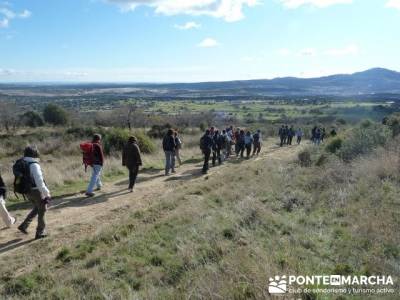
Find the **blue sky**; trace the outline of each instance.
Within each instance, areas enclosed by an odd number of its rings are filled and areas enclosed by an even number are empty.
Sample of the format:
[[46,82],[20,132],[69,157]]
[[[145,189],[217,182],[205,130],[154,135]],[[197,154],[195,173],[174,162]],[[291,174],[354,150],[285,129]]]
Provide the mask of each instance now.
[[400,0],[70,0],[12,0],[0,1],[0,82],[33,81],[60,81],[175,82],[268,78],[283,76],[311,77],[339,73],[350,73],[374,67],[383,67],[400,71]]

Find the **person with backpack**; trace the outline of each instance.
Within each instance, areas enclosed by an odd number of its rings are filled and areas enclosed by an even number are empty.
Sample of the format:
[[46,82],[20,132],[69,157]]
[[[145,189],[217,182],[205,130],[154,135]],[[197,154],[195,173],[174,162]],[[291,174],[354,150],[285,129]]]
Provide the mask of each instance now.
[[182,148],[182,142],[179,135],[177,131],[174,132],[175,145],[176,143],[175,154],[176,159],[178,162],[180,167],[182,164],[182,163],[180,155],[180,151]]
[[200,143],[200,148],[204,156],[204,161],[202,171],[203,174],[207,174],[209,167],[209,160],[211,155],[211,151],[213,147],[214,142],[212,136],[211,138],[211,133],[209,129],[207,129],[202,137],[201,136]]
[[169,129],[163,139],[163,143],[162,144],[166,159],[165,168],[165,176],[168,176],[170,172],[175,173],[175,155],[176,145],[174,135],[174,131],[171,129]]
[[261,131],[259,128],[256,133],[253,136],[253,155],[259,155],[259,154],[261,150]]
[[101,134],[94,134],[91,145],[92,146],[92,150],[91,154],[92,158],[90,165],[92,169],[92,175],[85,194],[88,197],[94,197],[94,189],[96,186],[97,190],[101,190],[102,186],[101,175],[104,163],[104,155],[103,150],[101,144]]
[[250,131],[247,131],[244,138],[244,146],[246,150],[246,158],[249,158],[251,153],[253,141],[253,137]]
[[303,132],[301,128],[297,128],[299,129],[296,131],[297,140],[297,144],[300,145],[303,135]]
[[139,147],[137,143],[137,138],[133,136],[129,137],[129,138],[127,143],[123,149],[122,156],[122,165],[126,167],[129,171],[129,184],[128,188],[131,193],[135,185],[140,166],[142,165],[142,161]]
[[[24,157],[15,163],[13,169],[14,175],[16,176],[14,185],[16,191],[24,191],[24,194],[27,198],[33,204],[33,208],[22,223],[18,226],[18,230],[24,234],[28,234],[27,229],[35,217],[38,216],[38,222],[36,232],[35,239],[41,239],[47,236],[45,229],[46,225],[45,220],[45,214],[47,210],[47,206],[50,202],[51,198],[50,192],[45,182],[39,160],[40,155],[39,152],[35,146],[27,146],[24,151]],[[19,185],[24,185],[23,187]]]
[[7,194],[7,190],[3,180],[0,173],[0,216],[7,227],[9,228],[14,224],[16,223],[16,218],[10,215],[5,205],[6,196]]

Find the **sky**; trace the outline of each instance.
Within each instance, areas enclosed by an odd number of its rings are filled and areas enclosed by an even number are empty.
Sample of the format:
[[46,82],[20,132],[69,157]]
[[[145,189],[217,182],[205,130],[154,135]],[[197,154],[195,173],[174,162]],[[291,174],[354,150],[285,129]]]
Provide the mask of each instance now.
[[256,79],[288,76],[305,77],[314,77],[340,73],[351,73],[377,67],[400,71],[400,0],[68,0],[0,0],[0,82],[187,82]]

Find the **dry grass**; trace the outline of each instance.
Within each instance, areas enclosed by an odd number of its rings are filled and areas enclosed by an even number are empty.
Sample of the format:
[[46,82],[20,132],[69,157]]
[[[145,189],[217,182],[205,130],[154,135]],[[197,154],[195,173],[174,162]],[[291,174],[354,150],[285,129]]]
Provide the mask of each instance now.
[[[267,289],[268,277],[280,274],[388,274],[399,277],[398,260],[400,256],[399,217],[400,171],[392,166],[400,154],[398,148],[389,147],[347,165],[332,155],[316,165],[321,152],[312,153],[312,167],[302,167],[294,162],[285,162],[271,159],[235,164],[187,184],[178,183],[149,208],[141,211],[126,211],[118,224],[85,239],[75,245],[69,245],[50,254],[47,249],[39,249],[49,262],[15,278],[9,278],[0,283],[1,294],[7,298],[46,299],[270,299]],[[318,299],[314,294],[300,295],[305,299]],[[329,295],[322,299],[335,299]],[[355,296],[350,299],[364,299]]]

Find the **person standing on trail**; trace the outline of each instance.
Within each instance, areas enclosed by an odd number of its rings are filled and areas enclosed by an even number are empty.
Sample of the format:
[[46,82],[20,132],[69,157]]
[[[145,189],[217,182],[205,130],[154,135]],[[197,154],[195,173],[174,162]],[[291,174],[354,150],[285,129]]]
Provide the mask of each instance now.
[[239,154],[240,150],[240,146],[239,142],[240,138],[240,130],[241,132],[240,128],[237,128],[233,135],[235,144],[235,148],[236,158]]
[[178,131],[175,131],[174,133],[175,145],[176,143],[175,154],[176,159],[178,162],[180,167],[182,164],[182,163],[180,155],[180,151],[182,148],[182,141],[179,136]]
[[212,165],[215,166],[216,164],[217,159],[220,166],[222,163],[221,151],[225,148],[224,147],[225,144],[223,140],[225,138],[220,134],[219,130],[215,130],[213,138],[213,142],[212,153],[213,153],[212,160]]
[[209,160],[211,155],[211,151],[213,147],[214,142],[209,129],[207,129],[202,137],[201,136],[200,143],[200,148],[204,156],[204,162],[203,166],[202,171],[203,174],[207,174],[209,167]]
[[288,131],[288,145],[292,145],[293,138],[295,135],[295,131],[292,125]]
[[246,150],[246,158],[249,158],[251,153],[253,141],[253,137],[250,131],[247,131],[244,138],[244,146]]
[[26,194],[27,199],[31,201],[33,205],[33,208],[22,223],[18,226],[18,230],[24,234],[28,234],[27,229],[35,217],[38,216],[38,222],[36,232],[35,239],[41,239],[47,236],[45,229],[46,225],[45,220],[45,214],[47,210],[47,206],[50,202],[51,198],[50,192],[45,183],[41,167],[39,163],[39,159],[40,155],[39,152],[35,146],[30,146],[24,149],[24,156],[22,160],[26,167],[30,182],[30,186],[29,190]]
[[300,145],[303,135],[303,132],[301,128],[297,128],[299,129],[296,131],[297,140],[297,144]]
[[311,141],[315,144],[316,133],[317,131],[317,126],[314,126],[311,131]]
[[230,128],[226,129],[228,130],[223,130],[223,134],[222,135],[224,136],[225,142],[224,156],[224,160],[227,160],[231,154],[231,146],[232,138],[230,134]]
[[283,124],[279,130],[278,134],[280,138],[280,147],[283,147],[285,139],[285,128]]
[[122,155],[122,165],[127,167],[129,171],[129,186],[128,188],[130,192],[133,192],[133,189],[135,185],[140,166],[142,165],[142,161],[139,147],[137,143],[137,138],[133,136],[132,136],[130,137],[129,137],[128,141],[123,150]]
[[319,145],[320,145],[321,139],[321,129],[319,128],[317,128],[315,132],[314,139],[314,144]]
[[166,159],[165,166],[165,176],[168,176],[170,172],[175,173],[175,155],[176,145],[174,135],[174,131],[171,129],[169,129],[164,137],[163,142],[162,144]]
[[321,133],[321,142],[323,143],[326,136],[326,129],[324,128],[322,128]]
[[104,156],[103,149],[101,143],[101,134],[94,134],[92,140],[92,145],[93,149],[92,152],[93,160],[91,165],[92,169],[92,175],[85,194],[88,197],[94,197],[94,187],[98,191],[100,191],[102,187],[102,183],[101,179],[102,171],[104,163]]
[[259,128],[256,133],[253,136],[253,155],[259,155],[259,154],[261,150],[261,142],[262,144],[261,137],[261,131]]
[[240,132],[239,137],[237,142],[238,148],[239,154],[240,152],[240,157],[242,158],[244,157],[245,145],[245,137],[246,135],[244,130],[240,130]]
[[7,192],[6,187],[0,173],[0,216],[7,227],[9,228],[14,224],[16,223],[16,218],[15,218],[9,214],[5,205],[6,196]]
[[284,134],[284,144],[287,145],[288,145],[288,143],[289,129],[288,125],[285,125]]

